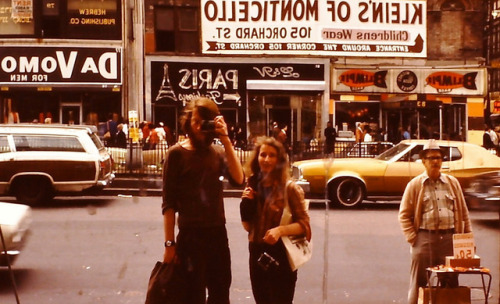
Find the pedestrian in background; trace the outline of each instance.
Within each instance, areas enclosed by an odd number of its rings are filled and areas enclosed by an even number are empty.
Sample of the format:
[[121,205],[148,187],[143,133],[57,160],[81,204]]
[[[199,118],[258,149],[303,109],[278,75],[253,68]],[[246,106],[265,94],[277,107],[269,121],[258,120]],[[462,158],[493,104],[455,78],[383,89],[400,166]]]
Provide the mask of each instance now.
[[337,132],[336,132],[335,126],[334,128],[333,125],[332,121],[327,121],[327,126],[324,131],[325,141],[325,146],[324,148],[325,154],[330,154],[334,152]]
[[356,122],[355,137],[356,144],[357,143],[363,142],[364,138],[364,135],[363,124],[359,122]]
[[[287,253],[281,237],[288,235],[305,235],[310,242],[311,236],[311,231],[307,209],[305,203],[303,190],[293,182],[288,182],[289,176],[288,156],[282,144],[274,138],[262,137],[257,140],[253,153],[246,166],[246,172],[249,177],[247,185],[243,192],[240,206],[243,228],[249,232],[249,259],[250,277],[254,299],[257,304],[289,304],[293,303],[297,275],[297,271],[292,271],[287,257]],[[290,208],[294,222],[288,225],[280,226],[280,222],[286,203]]]
[[483,147],[486,149],[491,149],[495,148],[495,147],[491,138],[490,132],[491,130],[490,126],[486,124],[485,127],[485,131],[483,134]]
[[[163,168],[163,196],[162,211],[164,219],[165,247],[164,263],[172,263],[175,257],[186,274],[187,282],[185,287],[186,299],[180,303],[199,304],[203,303],[216,304],[229,304],[229,291],[231,283],[231,266],[223,199],[223,181],[220,177],[225,175],[233,185],[242,185],[244,181],[243,170],[229,138],[226,124],[213,100],[206,98],[197,98],[188,104],[181,119],[181,125],[187,136],[186,140],[179,142],[168,149]],[[200,130],[203,120],[213,120],[215,125],[213,130]],[[213,140],[217,135],[224,147],[213,144]],[[176,212],[178,216],[177,221],[178,230],[177,239],[175,235]]]
[[124,125],[120,123],[119,125],[118,123],[117,130],[118,130],[115,136],[115,146],[119,148],[126,148],[127,146],[127,137],[124,131],[123,132]]
[[[472,231],[468,210],[460,184],[455,177],[440,172],[444,154],[434,139],[430,139],[424,146],[419,155],[425,167],[426,171],[412,179],[408,184],[402,198],[399,213],[399,222],[407,241],[411,246],[411,259],[410,282],[408,297],[408,303],[417,304],[419,287],[424,287],[428,284],[426,268],[446,263],[444,257],[453,255],[453,248],[452,237],[454,233],[468,233]],[[458,276],[450,279],[448,287],[455,287],[458,283]]]

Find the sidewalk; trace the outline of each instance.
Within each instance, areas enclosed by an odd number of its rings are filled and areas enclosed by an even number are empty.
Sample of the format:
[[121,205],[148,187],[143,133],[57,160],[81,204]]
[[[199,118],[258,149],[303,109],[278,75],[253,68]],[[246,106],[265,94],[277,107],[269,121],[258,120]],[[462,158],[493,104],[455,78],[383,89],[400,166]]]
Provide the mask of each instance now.
[[[111,196],[120,195],[145,196],[162,196],[162,177],[158,175],[123,175],[119,174],[115,179],[111,185],[103,190],[102,194]],[[236,188],[232,186],[225,180],[224,183],[224,197],[241,197],[241,195],[243,188]]]

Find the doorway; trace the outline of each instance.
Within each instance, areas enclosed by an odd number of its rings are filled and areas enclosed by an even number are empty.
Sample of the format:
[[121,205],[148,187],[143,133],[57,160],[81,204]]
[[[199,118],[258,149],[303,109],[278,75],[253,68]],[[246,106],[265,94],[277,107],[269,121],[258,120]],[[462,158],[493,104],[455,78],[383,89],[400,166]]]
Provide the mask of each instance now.
[[60,107],[59,120],[62,124],[76,125],[80,125],[82,122],[82,104],[81,102],[79,103],[61,103]]

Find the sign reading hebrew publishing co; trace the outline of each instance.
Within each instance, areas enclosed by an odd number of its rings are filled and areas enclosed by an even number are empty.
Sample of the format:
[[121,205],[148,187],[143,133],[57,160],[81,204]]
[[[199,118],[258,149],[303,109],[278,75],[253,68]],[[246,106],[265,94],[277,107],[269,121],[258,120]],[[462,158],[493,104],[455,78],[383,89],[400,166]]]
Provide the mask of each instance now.
[[407,57],[426,57],[426,1],[416,0],[399,1],[395,0],[345,1],[327,0],[201,0],[202,37],[202,51],[207,54],[260,54],[342,56]]

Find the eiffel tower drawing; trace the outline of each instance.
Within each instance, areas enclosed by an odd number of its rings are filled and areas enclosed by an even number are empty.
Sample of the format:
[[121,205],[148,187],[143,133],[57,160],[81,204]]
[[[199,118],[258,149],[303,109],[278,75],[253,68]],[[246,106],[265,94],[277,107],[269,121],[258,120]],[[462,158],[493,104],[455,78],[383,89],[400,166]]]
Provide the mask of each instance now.
[[164,65],[164,73],[161,87],[159,89],[158,94],[155,101],[158,101],[165,98],[168,99],[172,99],[170,100],[176,101],[178,100],[172,87],[170,81],[168,71],[168,65],[166,62]]

